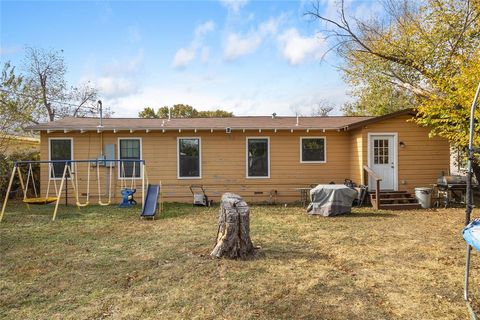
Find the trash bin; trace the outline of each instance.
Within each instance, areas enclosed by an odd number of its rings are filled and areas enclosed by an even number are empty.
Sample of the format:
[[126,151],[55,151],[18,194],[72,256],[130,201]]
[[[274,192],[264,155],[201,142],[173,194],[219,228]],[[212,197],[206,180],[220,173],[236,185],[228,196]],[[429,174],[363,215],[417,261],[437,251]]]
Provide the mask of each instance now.
[[420,204],[423,209],[431,208],[431,199],[433,190],[432,188],[424,187],[418,187],[420,188],[415,188],[415,197]]

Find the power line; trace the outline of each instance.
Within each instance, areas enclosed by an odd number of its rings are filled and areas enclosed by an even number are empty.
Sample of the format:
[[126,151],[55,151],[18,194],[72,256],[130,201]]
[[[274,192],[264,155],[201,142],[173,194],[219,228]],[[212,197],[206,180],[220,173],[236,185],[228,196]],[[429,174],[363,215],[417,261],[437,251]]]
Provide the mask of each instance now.
[[[0,91],[7,93],[25,97],[35,99],[42,99],[41,97],[30,95],[22,93],[4,89],[0,88]],[[74,107],[79,107],[79,104],[70,103],[57,100],[48,100],[50,101],[59,104],[66,105]]]

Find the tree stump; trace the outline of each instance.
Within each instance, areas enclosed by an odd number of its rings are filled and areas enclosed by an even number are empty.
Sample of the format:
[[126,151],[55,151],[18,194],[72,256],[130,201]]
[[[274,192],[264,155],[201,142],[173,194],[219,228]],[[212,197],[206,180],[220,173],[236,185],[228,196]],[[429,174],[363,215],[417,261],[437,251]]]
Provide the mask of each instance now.
[[238,195],[231,193],[226,193],[222,195],[219,213],[218,228],[216,244],[210,255],[218,258],[225,257],[233,259],[245,259],[253,255],[255,250],[250,238],[249,215],[250,212],[247,203]]

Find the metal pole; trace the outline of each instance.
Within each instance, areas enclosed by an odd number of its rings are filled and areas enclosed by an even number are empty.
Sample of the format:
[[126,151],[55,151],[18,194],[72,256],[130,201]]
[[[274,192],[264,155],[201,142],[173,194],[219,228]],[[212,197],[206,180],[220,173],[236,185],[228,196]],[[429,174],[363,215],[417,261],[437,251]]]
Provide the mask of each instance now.
[[474,99],[471,106],[470,125],[469,139],[468,152],[468,157],[467,178],[466,207],[465,224],[466,226],[470,222],[471,214],[473,207],[472,179],[472,162],[474,159],[473,141],[474,137],[475,108],[480,91],[480,83],[479,83]]
[[102,101],[100,100],[98,100],[98,104],[100,116],[100,127],[103,127],[103,112]]
[[[480,83],[479,83],[474,99],[471,106],[470,123],[469,134],[468,157],[467,180],[466,200],[465,221],[465,226],[469,224],[471,219],[471,213],[473,209],[473,202],[472,179],[472,163],[474,160],[474,154],[475,154],[473,146],[474,135],[475,113],[475,109],[479,94],[480,94]],[[470,303],[469,298],[469,274],[471,251],[471,246],[467,244],[466,262],[465,271],[465,278],[464,297],[471,319],[477,320],[476,315]]]

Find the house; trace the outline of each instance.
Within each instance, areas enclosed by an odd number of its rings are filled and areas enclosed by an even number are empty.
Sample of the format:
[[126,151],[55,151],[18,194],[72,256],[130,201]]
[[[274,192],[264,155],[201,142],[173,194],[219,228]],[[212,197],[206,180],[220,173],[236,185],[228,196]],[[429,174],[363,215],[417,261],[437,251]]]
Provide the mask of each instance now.
[[[344,179],[350,179],[359,184],[369,179],[370,189],[375,189],[375,182],[367,176],[364,166],[368,167],[382,179],[381,190],[401,190],[412,192],[417,186],[428,186],[436,181],[438,176],[448,173],[450,164],[450,150],[448,141],[438,137],[430,137],[428,128],[420,127],[411,120],[415,114],[411,109],[377,117],[351,117],[347,116],[303,117],[257,116],[224,118],[160,119],[113,118],[103,119],[103,126],[99,126],[99,118],[69,118],[30,127],[32,131],[40,132],[41,142],[41,160],[95,159],[104,154],[109,159],[145,159],[149,183],[162,183],[164,201],[189,202],[193,199],[188,186],[202,183],[210,197],[217,201],[223,192],[230,191],[242,195],[247,201],[264,202],[276,200],[280,203],[299,200],[299,194],[296,188],[323,183],[344,183]],[[90,193],[93,198],[99,193],[105,198],[108,188],[107,180],[112,180],[113,196],[119,201],[121,183],[140,183],[143,172],[140,168],[127,167],[128,174],[117,165],[110,179],[106,167],[98,168],[102,176],[100,190],[90,187]],[[87,169],[83,167],[77,174],[81,194],[86,195]],[[42,164],[41,173],[42,188],[45,189],[46,181],[54,178],[46,166]],[[96,187],[96,176],[92,173],[91,182]]]
[[0,138],[0,146],[1,152],[5,154],[5,155],[9,155],[20,152],[24,152],[29,153],[41,150],[40,149],[40,139],[35,137],[26,136],[6,135],[2,135]]

